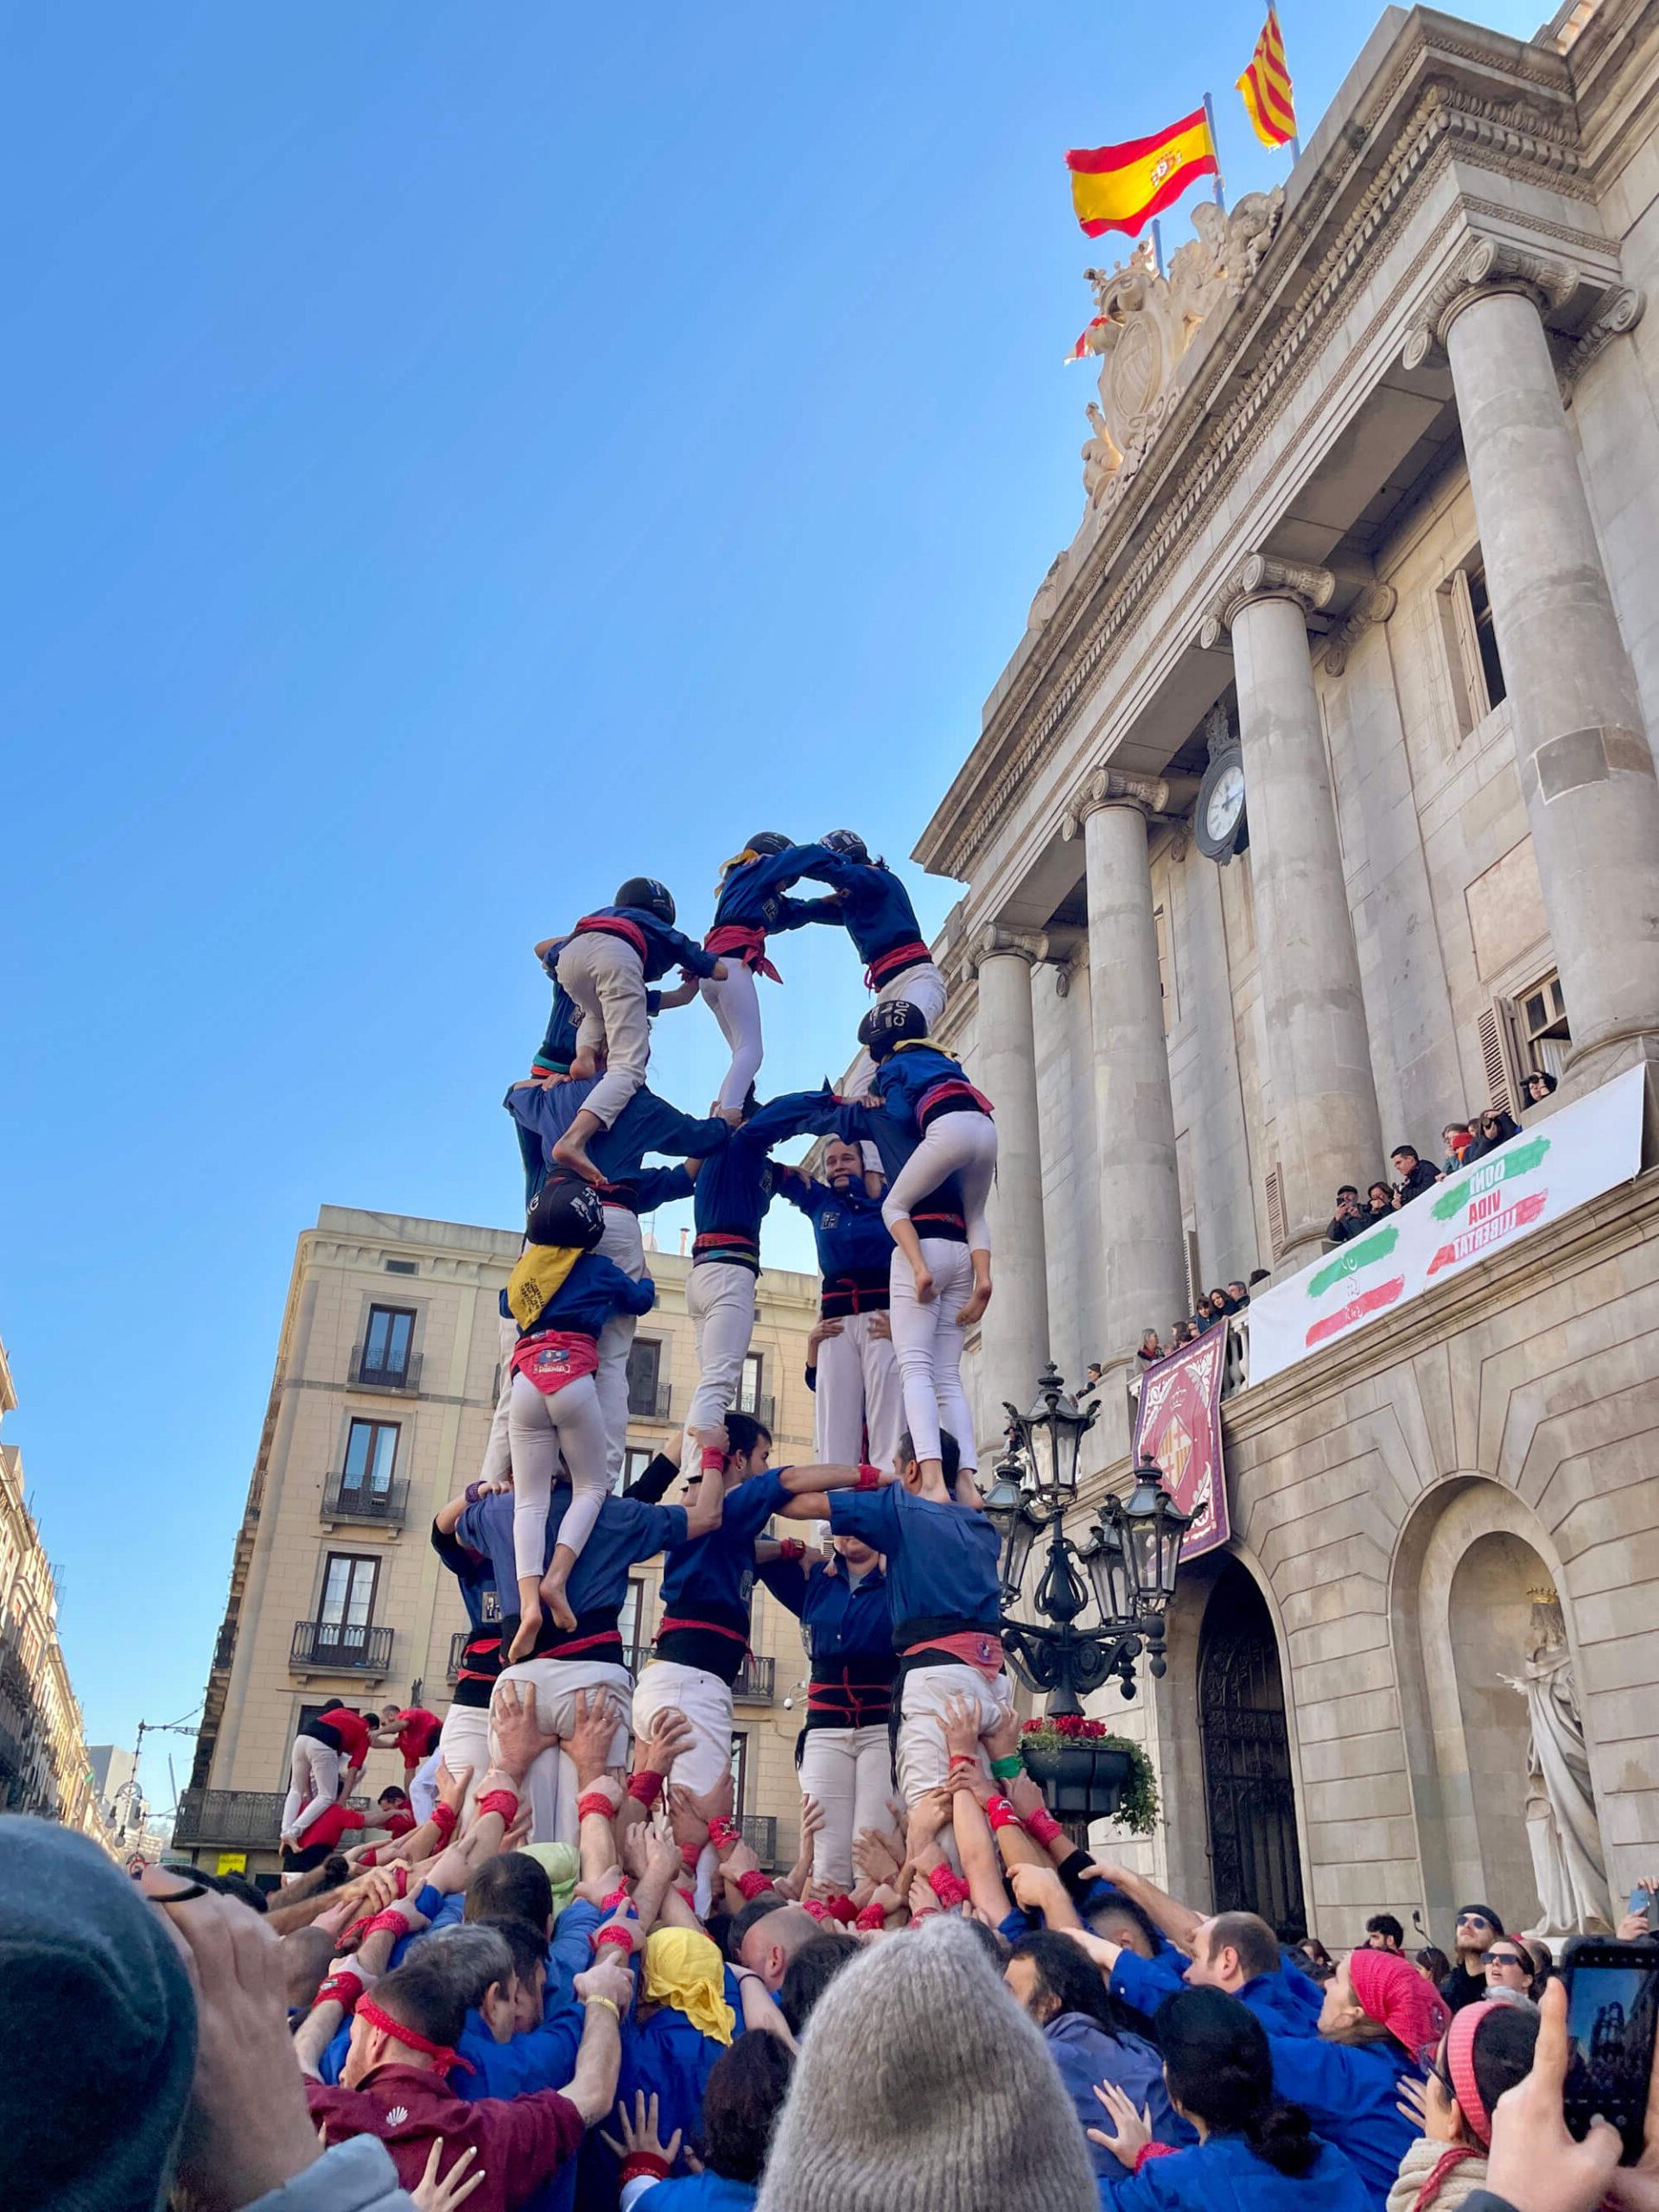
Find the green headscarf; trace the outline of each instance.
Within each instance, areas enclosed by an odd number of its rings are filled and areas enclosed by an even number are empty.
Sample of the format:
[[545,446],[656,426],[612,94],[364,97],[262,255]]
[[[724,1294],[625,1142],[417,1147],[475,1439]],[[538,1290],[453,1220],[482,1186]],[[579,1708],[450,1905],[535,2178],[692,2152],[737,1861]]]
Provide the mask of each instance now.
[[580,1875],[580,1859],[575,1847],[566,1842],[532,1843],[524,1847],[526,1855],[536,1860],[548,1875],[551,1887],[555,1923],[573,1897]]

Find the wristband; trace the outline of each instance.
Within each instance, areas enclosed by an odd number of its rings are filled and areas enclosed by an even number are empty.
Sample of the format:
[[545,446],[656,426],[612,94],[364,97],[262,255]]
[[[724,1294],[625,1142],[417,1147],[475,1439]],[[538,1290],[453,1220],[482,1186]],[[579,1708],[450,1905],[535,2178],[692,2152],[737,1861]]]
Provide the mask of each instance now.
[[360,1853],[356,1863],[359,1869],[365,1867],[372,1868],[378,1866],[378,1852],[376,1847],[370,1847]]
[[591,1791],[579,1797],[576,1808],[579,1821],[592,1815],[610,1819],[614,1817],[614,1810],[607,1796],[601,1791]]
[[347,1926],[338,1939],[339,1948],[343,1953],[348,1949],[355,1949],[362,1940],[371,1923],[371,1916],[365,1915]]
[[802,1900],[802,1909],[817,1921],[823,1923],[830,1917],[830,1908],[825,1902],[818,1899],[808,1898]]
[[633,1930],[621,1923],[612,1923],[595,1931],[590,1940],[590,1946],[595,1956],[601,1947],[611,1946],[624,1949],[631,1959],[636,1949]]
[[458,1812],[456,1808],[446,1802],[438,1802],[429,1817],[438,1831],[441,1840],[447,1843],[451,1838],[458,1821]]
[[406,1936],[410,1932],[408,1923],[404,1916],[394,1908],[388,1908],[374,1915],[367,1923],[364,1930],[363,1941],[366,1942],[370,1936],[378,1932],[392,1932],[397,1936]]
[[737,1888],[746,1902],[751,1902],[757,1897],[772,1890],[775,1886],[770,1878],[758,1869],[752,1869],[737,1877]]
[[669,2161],[658,2154],[635,2149],[628,2154],[620,2169],[620,2182],[624,2186],[635,2178],[649,2177],[654,2181],[660,2182],[667,2178],[671,2170]]
[[595,2005],[610,2010],[620,2024],[620,2009],[616,2000],[607,1995],[595,1993],[582,1999],[584,2010]]
[[966,1901],[969,1895],[969,1886],[944,1864],[932,1869],[928,1875],[928,1883],[942,1906],[948,1909],[957,1906]]
[[601,1901],[601,1910],[608,1914],[624,1908],[632,1908],[632,1897],[628,1887],[625,1885],[610,1894]]
[[1024,1817],[1023,1824],[1030,1836],[1046,1849],[1054,1839],[1063,1837],[1065,1833],[1060,1823],[1044,1808],[1039,1807]]
[[480,1819],[493,1814],[499,1814],[505,1825],[510,1827],[518,1810],[519,1800],[517,1793],[510,1789],[502,1788],[486,1792],[475,1800],[475,1810]]
[[1001,1758],[991,1760],[990,1770],[995,1779],[1005,1783],[1020,1776],[1024,1769],[1023,1758],[1018,1751]]
[[719,1450],[712,1447],[705,1446],[701,1448],[700,1468],[702,1472],[723,1472],[726,1464],[726,1454]]
[[827,1908],[828,1916],[840,1925],[846,1926],[855,1924],[858,1917],[858,1910],[849,1896],[843,1894],[829,1901]]
[[855,1927],[860,1929],[880,1929],[885,1927],[886,1916],[880,1904],[872,1903],[859,1912],[854,1923]]
[[680,1853],[683,1870],[689,1873],[695,1872],[702,1853],[702,1845],[688,1842],[680,1845]]
[[695,1895],[692,1890],[680,1885],[676,1885],[674,1893],[681,1898],[695,1916],[696,1910]]
[[978,1766],[978,1760],[976,1755],[957,1753],[950,1756],[949,1767],[952,1771],[959,1767],[970,1768]]
[[985,1808],[987,1817],[994,1832],[1010,1827],[1022,1827],[1023,1824],[1012,1805],[1005,1797],[996,1796],[988,1801]]
[[394,1869],[396,1897],[401,1900],[408,1896],[409,1870],[407,1863],[398,1863]]
[[364,1990],[364,1983],[358,1974],[349,1969],[335,1969],[320,1983],[313,2007],[329,2002],[339,2002],[348,2015],[353,2012]]
[[936,1905],[925,1907],[911,1914],[911,1925],[917,1925],[928,1917],[938,1916],[940,1909]]
[[721,1816],[710,1822],[709,1829],[709,1840],[719,1852],[733,1848],[741,1839],[741,1829],[734,1818]]
[[883,1479],[882,1471],[879,1468],[866,1463],[860,1463],[855,1487],[859,1491],[868,1491],[881,1487]]
[[804,1541],[791,1537],[779,1540],[779,1555],[782,1560],[796,1562],[804,1556],[806,1548]]
[[[1084,1848],[1075,1848],[1058,1866],[1057,1870],[1068,1888],[1075,1896],[1085,1887],[1092,1885],[1094,1878],[1090,1871],[1094,1864],[1092,1855]],[[1090,1878],[1087,1885],[1084,1879],[1086,1874]]]
[[415,1900],[416,1910],[430,1923],[442,1909],[445,1901],[444,1893],[433,1884],[428,1883],[423,1885]]
[[631,1777],[626,1787],[626,1795],[649,1810],[654,1808],[661,1795],[664,1778],[654,1770],[645,1770]]

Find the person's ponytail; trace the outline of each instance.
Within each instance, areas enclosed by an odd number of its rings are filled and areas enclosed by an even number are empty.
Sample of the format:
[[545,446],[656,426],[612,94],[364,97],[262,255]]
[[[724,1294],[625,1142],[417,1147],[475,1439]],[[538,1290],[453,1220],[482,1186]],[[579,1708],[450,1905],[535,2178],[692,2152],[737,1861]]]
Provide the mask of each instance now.
[[1252,2151],[1275,2171],[1291,2179],[1307,2176],[1317,2161],[1319,2147],[1307,2113],[1299,2106],[1274,2101],[1258,2108],[1247,2121],[1242,2133]]

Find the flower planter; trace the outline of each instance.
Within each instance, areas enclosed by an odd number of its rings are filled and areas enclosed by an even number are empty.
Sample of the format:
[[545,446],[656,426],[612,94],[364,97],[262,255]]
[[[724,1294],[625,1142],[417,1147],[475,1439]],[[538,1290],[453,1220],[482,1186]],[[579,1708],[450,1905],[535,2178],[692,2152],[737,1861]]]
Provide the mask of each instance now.
[[1024,1761],[1030,1777],[1042,1788],[1052,1813],[1062,1821],[1113,1817],[1116,1813],[1133,1771],[1130,1755],[1121,1749],[1084,1742],[1045,1748],[1027,1744],[1023,1748]]

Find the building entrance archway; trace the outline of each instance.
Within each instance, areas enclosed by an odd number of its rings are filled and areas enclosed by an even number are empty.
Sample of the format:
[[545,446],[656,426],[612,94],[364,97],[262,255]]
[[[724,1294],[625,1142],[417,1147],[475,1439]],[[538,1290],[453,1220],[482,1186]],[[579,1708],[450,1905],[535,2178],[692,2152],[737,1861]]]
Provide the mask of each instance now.
[[1298,1847],[1295,1802],[1282,1678],[1274,1625],[1265,1601],[1249,1572],[1234,1560],[1219,1573],[1206,1604],[1199,1639],[1198,1703],[1215,1911],[1248,1910],[1267,1921],[1282,1940],[1299,1938],[1307,1929]]

